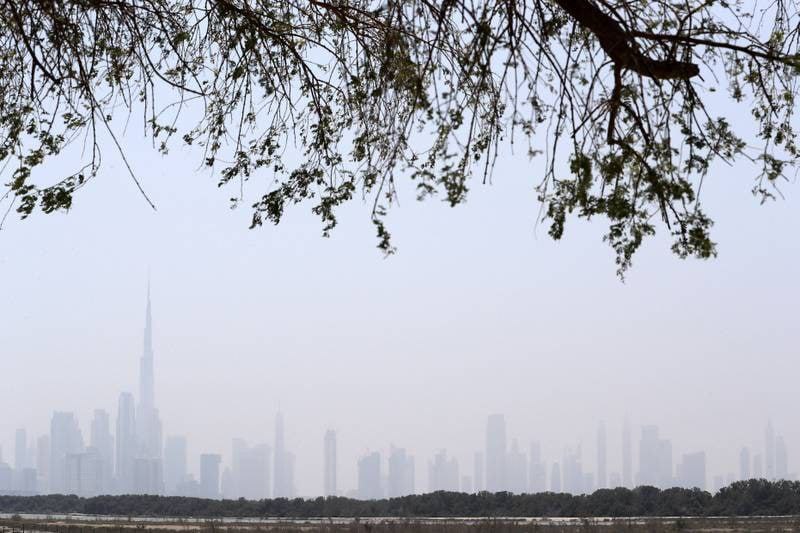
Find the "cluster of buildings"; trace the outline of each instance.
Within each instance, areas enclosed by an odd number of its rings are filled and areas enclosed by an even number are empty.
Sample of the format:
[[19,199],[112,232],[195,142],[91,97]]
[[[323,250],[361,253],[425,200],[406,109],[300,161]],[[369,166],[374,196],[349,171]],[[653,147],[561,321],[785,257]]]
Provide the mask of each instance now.
[[184,436],[171,436],[163,439],[163,428],[155,400],[154,357],[152,338],[152,314],[150,296],[148,289],[144,334],[144,342],[139,371],[139,397],[125,391],[119,397],[116,421],[112,428],[111,414],[101,409],[95,410],[87,440],[74,413],[57,411],[52,415],[49,433],[30,440],[25,429],[16,430],[13,466],[5,463],[0,449],[0,494],[16,494],[27,495],[56,493],[89,496],[104,494],[162,494],[213,498],[228,497],[257,499],[272,496],[290,497],[294,495],[294,455],[285,448],[282,414],[277,415],[274,447],[264,444],[250,446],[241,439],[234,439],[230,465],[220,474],[221,456],[217,454],[201,454],[199,480],[188,471],[187,442]]
[[[705,451],[700,451],[674,456],[671,441],[661,436],[657,426],[650,425],[642,426],[638,442],[638,462],[634,465],[633,454],[634,442],[630,424],[626,421],[622,428],[621,471],[608,472],[607,428],[602,423],[597,431],[595,472],[584,469],[581,446],[565,448],[561,460],[544,463],[540,441],[531,442],[527,450],[523,450],[515,439],[508,443],[505,419],[500,413],[487,417],[485,449],[474,453],[472,464],[461,470],[458,460],[440,449],[428,464],[428,485],[417,489],[414,485],[414,462],[404,449],[392,448],[388,460],[388,471],[381,471],[381,457],[378,451],[365,455],[358,462],[358,488],[347,495],[365,499],[374,499],[441,490],[468,492],[488,491],[492,492],[535,493],[549,491],[576,494],[590,493],[598,489],[647,485],[660,488],[681,487],[716,491],[735,481],[754,478],[779,479],[794,479],[788,468],[788,456],[784,438],[776,435],[770,421],[765,431],[764,453],[752,455],[749,447],[741,448],[738,475],[732,471],[725,476],[715,475],[709,487]],[[326,473],[329,467],[326,453]],[[328,490],[324,494],[336,493]]]
[[[201,454],[198,478],[188,472],[186,436],[162,437],[163,428],[155,400],[151,305],[148,291],[138,399],[126,392],[120,394],[114,426],[107,410],[95,410],[87,442],[73,412],[54,412],[49,433],[30,440],[25,428],[16,430],[13,466],[4,462],[0,449],[0,494],[37,494],[58,493],[91,496],[103,494],[159,494],[210,498],[253,499],[295,496],[295,455],[286,448],[283,414],[277,413],[273,444],[262,443],[251,445],[241,439],[233,439],[230,460],[224,467],[221,454]],[[789,479],[787,446],[782,436],[776,434],[770,421],[765,431],[763,453],[751,453],[750,448],[741,448],[738,475],[714,476],[712,487],[707,486],[706,454],[702,451],[674,456],[671,441],[661,436],[657,426],[643,426],[638,441],[638,462],[634,475],[633,438],[630,424],[626,421],[622,427],[621,470],[609,473],[606,428],[601,424],[597,431],[595,472],[588,471],[584,466],[581,446],[565,448],[560,461],[544,462],[540,442],[531,442],[525,450],[516,439],[508,442],[504,415],[494,414],[487,417],[485,447],[474,453],[471,464],[462,469],[457,459],[441,449],[427,462],[427,485],[417,484],[415,458],[404,448],[391,446],[387,458],[379,452],[364,453],[357,461],[357,486],[347,492],[338,485],[337,433],[328,429],[323,436],[322,495],[342,495],[368,500],[441,490],[469,492],[478,491],[528,493],[549,491],[581,494],[604,488],[649,485],[664,488],[675,486],[716,490],[736,480],[754,478]]]

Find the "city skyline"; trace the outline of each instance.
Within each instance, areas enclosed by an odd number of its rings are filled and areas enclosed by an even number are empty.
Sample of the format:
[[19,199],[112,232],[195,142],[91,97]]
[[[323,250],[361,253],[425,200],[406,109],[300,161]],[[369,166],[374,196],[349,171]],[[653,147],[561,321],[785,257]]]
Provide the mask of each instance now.
[[[200,453],[198,470],[189,469],[187,445],[192,437],[167,433],[166,444],[162,444],[162,427],[156,400],[156,372],[151,294],[148,280],[142,351],[139,367],[139,398],[126,391],[120,392],[112,438],[111,414],[102,408],[94,409],[87,441],[73,412],[53,411],[49,433],[36,438],[21,427],[14,432],[13,484],[4,491],[49,493],[72,492],[87,495],[106,493],[144,493],[253,499],[296,496],[295,467],[298,458],[286,445],[284,412],[277,410],[274,416],[274,441],[250,445],[240,437],[232,437],[230,450]],[[506,490],[516,493],[547,490],[562,491],[577,494],[614,486],[652,485],[661,488],[681,486],[713,490],[751,473],[773,479],[796,478],[797,474],[789,469],[789,454],[783,434],[776,433],[771,419],[767,419],[761,452],[757,446],[743,445],[738,452],[738,461],[725,472],[709,472],[705,450],[675,451],[669,438],[660,436],[658,425],[641,425],[638,441],[632,433],[627,416],[620,425],[621,447],[610,452],[619,454],[619,468],[609,472],[606,422],[600,421],[596,427],[595,464],[589,468],[583,442],[564,444],[561,457],[543,457],[540,439],[521,444],[517,436],[508,436],[505,415],[497,413],[487,415],[484,448],[476,450],[472,461],[460,461],[443,447],[421,465],[415,463],[415,456],[391,442],[389,452],[374,450],[362,453],[355,459],[357,485],[348,487],[338,484],[339,465],[347,469],[337,451],[337,430],[326,428],[320,446],[324,460],[318,491],[302,495],[342,495],[371,499],[438,490],[496,492]],[[0,492],[8,481],[10,467],[0,453]],[[416,472],[420,465],[428,469],[424,480]],[[637,466],[632,473],[633,449],[637,449]]]
[[[562,444],[562,455],[543,460],[540,440],[523,441],[507,435],[505,417],[501,414],[489,414],[484,448],[476,451],[483,459],[466,460],[449,455],[446,447],[441,447],[429,458],[414,466],[414,457],[391,442],[384,448],[349,458],[355,467],[357,483],[347,488],[337,484],[337,470],[349,470],[336,451],[337,430],[324,429],[324,461],[333,461],[331,474],[324,465],[317,492],[304,492],[305,496],[332,493],[368,498],[391,494],[400,495],[411,487],[416,491],[474,489],[523,491],[547,489],[581,493],[586,487],[606,487],[609,479],[625,487],[635,447],[638,465],[630,483],[667,487],[673,484],[695,483],[709,489],[742,476],[742,472],[763,472],[767,477],[789,476],[788,453],[783,435],[776,435],[770,419],[765,427],[763,452],[752,444],[741,446],[738,462],[723,472],[707,472],[705,451],[673,452],[671,441],[659,437],[657,425],[641,424],[641,440],[631,435],[627,416],[620,427],[619,469],[608,472],[609,455],[605,421],[600,421],[596,429],[596,461],[589,471],[581,465],[590,464],[583,441]],[[139,396],[121,391],[114,418],[115,436],[111,439],[112,415],[102,407],[94,410],[88,433],[82,432],[75,412],[53,411],[49,433],[35,438],[24,427],[16,430],[13,468],[17,472],[16,486],[28,487],[35,483],[21,472],[43,462],[42,453],[35,444],[49,446],[49,465],[70,455],[71,469],[86,476],[95,474],[96,467],[86,467],[85,460],[98,461],[104,465],[100,481],[91,481],[90,487],[111,485],[110,471],[114,469],[114,492],[182,493],[212,497],[291,497],[298,494],[294,478],[296,455],[286,448],[283,411],[275,410],[273,441],[249,446],[245,440],[233,436],[230,450],[205,451],[199,454],[199,468],[189,468],[188,436],[166,433],[166,448],[162,443],[162,426],[156,401],[156,381],[151,293],[148,281],[141,357],[139,361]],[[47,490],[61,492],[74,481],[60,468],[46,480]],[[246,479],[245,473],[260,469],[264,476]],[[216,492],[208,488],[210,482],[218,487]],[[480,473],[475,461],[483,461]],[[339,487],[331,493],[327,486]],[[213,473],[215,481],[207,481]]]

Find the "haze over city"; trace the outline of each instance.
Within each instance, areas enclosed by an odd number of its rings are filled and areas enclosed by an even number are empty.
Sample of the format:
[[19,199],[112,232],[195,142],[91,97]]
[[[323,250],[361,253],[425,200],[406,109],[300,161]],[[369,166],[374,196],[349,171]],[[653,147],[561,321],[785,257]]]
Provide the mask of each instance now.
[[630,420],[635,477],[643,426],[658,426],[660,437],[671,441],[673,475],[684,453],[706,452],[706,487],[712,490],[717,476],[738,478],[741,448],[763,457],[768,420],[786,445],[789,476],[799,471],[800,433],[795,412],[797,377],[796,265],[800,250],[795,234],[800,215],[789,200],[758,206],[744,188],[730,185],[750,178],[745,171],[720,167],[707,185],[709,211],[716,215],[720,257],[706,262],[675,260],[659,237],[643,248],[624,284],[613,275],[613,260],[596,227],[575,224],[568,239],[554,244],[535,223],[538,207],[529,177],[533,162],[510,154],[498,164],[493,185],[477,186],[468,204],[452,210],[436,201],[417,204],[411,194],[389,218],[399,252],[385,260],[376,249],[365,206],[350,206],[330,239],[319,238],[319,221],[298,211],[279,226],[247,231],[247,210],[228,210],[208,174],[192,175],[180,153],[158,160],[133,135],[130,144],[144,170],[143,182],[159,209],[152,213],[120,174],[118,161],[109,166],[110,178],[93,183],[73,213],[8,222],[0,234],[0,284],[6,305],[0,306],[0,444],[3,460],[13,466],[16,429],[25,427],[29,443],[49,432],[54,411],[73,411],[88,446],[94,409],[107,410],[114,434],[120,392],[131,392],[138,404],[148,278],[152,297],[155,400],[166,439],[174,434],[187,437],[189,472],[199,479],[201,453],[221,454],[220,472],[232,464],[232,438],[275,447],[275,414],[284,413],[286,447],[294,456],[294,493],[306,497],[323,493],[323,438],[328,428],[337,431],[337,490],[346,495],[358,489],[358,459],[379,451],[385,477],[391,445],[415,457],[415,492],[428,491],[428,465],[442,448],[459,463],[459,476],[473,477],[474,452],[485,452],[487,416],[503,413],[509,450],[514,440],[526,455],[532,441],[539,441],[549,483],[553,462],[564,463],[565,450],[580,451],[584,471],[597,475],[597,427],[606,424],[609,475],[621,473],[623,420]]

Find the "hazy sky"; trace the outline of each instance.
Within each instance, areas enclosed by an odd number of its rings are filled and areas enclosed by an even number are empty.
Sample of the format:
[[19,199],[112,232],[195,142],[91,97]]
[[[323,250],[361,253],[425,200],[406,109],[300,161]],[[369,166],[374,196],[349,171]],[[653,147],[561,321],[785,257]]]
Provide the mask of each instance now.
[[[437,449],[446,448],[460,460],[462,474],[472,474],[472,452],[483,448],[486,415],[505,412],[510,438],[542,440],[546,461],[561,460],[563,446],[583,444],[584,465],[594,470],[596,425],[604,419],[609,435],[609,471],[619,470],[619,440],[623,416],[631,417],[636,450],[640,425],[655,423],[673,443],[675,464],[683,453],[704,449],[709,455],[709,485],[714,474],[738,471],[738,451],[745,444],[760,454],[767,417],[787,440],[790,472],[800,472],[800,425],[797,417],[799,368],[797,322],[800,196],[795,182],[782,187],[787,199],[762,206],[749,194],[754,170],[749,166],[717,167],[704,186],[705,206],[715,219],[720,258],[706,263],[672,257],[663,234],[644,245],[625,284],[616,279],[612,252],[601,240],[605,221],[569,221],[565,241],[555,244],[535,222],[539,208],[533,188],[541,176],[540,161],[514,156],[502,157],[490,186],[475,183],[466,205],[453,209],[436,200],[418,204],[407,187],[389,220],[399,254],[385,260],[376,249],[367,206],[358,202],[344,210],[332,239],[320,238],[321,226],[304,205],[290,211],[282,225],[249,231],[249,209],[229,210],[227,199],[237,191],[217,189],[215,178],[197,167],[198,156],[181,149],[162,159],[134,132],[124,137],[130,159],[159,210],[151,212],[110,150],[100,177],[78,194],[72,213],[10,220],[0,234],[0,441],[5,461],[12,461],[14,429],[23,425],[33,437],[48,431],[53,409],[76,411],[86,439],[93,408],[103,407],[115,417],[119,392],[137,392],[148,270],[152,279],[157,398],[166,434],[187,434],[192,469],[203,451],[230,455],[231,437],[272,442],[276,409],[285,412],[289,448],[297,455],[297,486],[301,496],[322,491],[322,437],[327,427],[338,429],[340,488],[354,488],[357,456],[368,450],[387,451],[390,444],[407,447],[417,458],[417,488],[427,487],[426,463]],[[248,186],[250,197],[264,189],[258,178]]]

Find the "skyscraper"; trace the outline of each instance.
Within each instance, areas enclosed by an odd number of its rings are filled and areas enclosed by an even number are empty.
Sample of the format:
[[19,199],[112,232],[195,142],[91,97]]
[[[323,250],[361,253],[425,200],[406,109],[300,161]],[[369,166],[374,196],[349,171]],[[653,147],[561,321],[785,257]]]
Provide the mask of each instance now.
[[659,438],[659,431],[657,426],[643,426],[640,444],[639,457],[639,471],[637,485],[647,485],[662,488],[668,488],[673,484],[672,461],[672,446],[669,440]]
[[134,464],[137,450],[136,427],[136,420],[133,395],[124,391],[119,397],[116,427],[116,492],[120,494],[132,493],[134,489]]
[[202,454],[200,457],[200,494],[202,498],[219,499],[220,481],[220,468],[221,456],[217,454]]
[[102,492],[103,474],[102,470],[103,466],[103,460],[97,449],[93,447],[88,447],[85,452],[77,453],[70,453],[66,455],[65,463],[66,477],[66,493],[73,494],[84,497],[90,497],[98,495]]
[[[272,451],[269,445],[262,443],[249,448],[242,462],[242,467],[245,472],[240,478],[242,482],[242,490],[244,498],[253,499],[261,499],[270,497],[270,456]],[[292,462],[291,467],[293,473],[294,465],[294,459],[291,455]]]
[[332,496],[337,494],[337,457],[336,434],[334,430],[329,429],[325,433],[323,451],[324,466],[323,479],[323,495],[328,496]]
[[391,449],[388,464],[389,469],[388,476],[388,491],[387,496],[391,498],[413,494],[415,489],[415,465],[413,456],[407,454],[405,449],[392,446]]
[[743,447],[740,452],[740,466],[739,470],[740,474],[740,480],[747,480],[751,478],[750,469],[750,451],[748,447]]
[[597,434],[597,488],[600,489],[607,487],[607,444],[605,424],[601,421]]
[[458,463],[456,459],[452,457],[448,458],[446,450],[442,449],[437,452],[432,460],[429,464],[428,477],[428,488],[430,492],[441,491],[459,491],[460,479]]
[[381,458],[379,452],[373,452],[360,458],[358,462],[358,486],[357,493],[359,498],[365,500],[371,500],[383,498],[381,483],[381,467],[380,469]]
[[775,479],[775,435],[771,420],[769,420],[765,432],[765,471],[766,477],[769,481]]
[[486,437],[486,490],[490,492],[499,492],[507,489],[506,465],[507,446],[506,441],[506,430],[504,416],[501,414],[492,414],[487,418]]
[[84,443],[77,421],[72,412],[55,412],[51,420],[50,441],[50,475],[49,484],[51,493],[62,494],[67,491],[67,455],[83,453]]
[[775,446],[775,475],[777,479],[782,480],[788,479],[788,455],[786,445],[783,436],[777,436]]
[[50,440],[49,435],[42,435],[37,439],[36,452],[36,468],[38,476],[38,486],[42,488],[43,492],[47,490],[49,486],[49,472],[50,450]]
[[530,443],[529,464],[530,462],[529,483],[529,492],[534,493],[544,492],[547,490],[546,481],[546,470],[541,458],[541,446],[538,440]]
[[507,490],[514,493],[519,494],[528,492],[528,459],[525,453],[520,450],[516,439],[513,438],[511,448],[507,455]]
[[187,477],[187,441],[185,436],[170,436],[165,440],[164,459],[164,480],[165,490],[168,495],[179,495],[177,490],[180,485],[186,481]]
[[761,454],[755,454],[753,457],[753,478],[760,479],[764,477],[763,470],[763,462]]
[[232,449],[232,467],[230,475],[232,486],[232,492],[235,497],[241,497],[251,500],[263,499],[269,496],[270,447],[266,444],[250,446],[242,439],[234,439]]
[[28,457],[27,434],[25,428],[20,428],[16,430],[15,437],[15,447],[14,468],[17,473],[19,473],[25,468],[29,466],[28,461]]
[[150,295],[150,287],[148,282],[143,348],[143,352],[140,361],[140,393],[136,416],[136,434],[138,441],[137,457],[160,461],[162,457],[162,428],[160,418],[155,403],[154,355],[152,336],[152,309]]
[[677,485],[686,488],[698,488],[705,491],[706,485],[706,456],[704,451],[694,453],[684,454],[677,470]]
[[274,468],[274,497],[292,497],[294,493],[293,466],[293,455],[287,452],[285,444],[285,436],[284,421],[282,413],[278,412],[276,416],[275,427]]
[[559,493],[562,491],[561,478],[561,474],[560,467],[558,462],[554,462],[552,466],[550,479],[550,483],[551,491],[555,493]]
[[98,493],[109,494],[112,488],[113,466],[113,453],[114,443],[110,428],[109,414],[104,410],[98,409],[94,411],[94,417],[91,424],[90,444],[97,452],[99,459],[100,480],[99,485],[96,489]]
[[563,481],[562,488],[564,492],[572,494],[580,494],[591,491],[591,487],[585,487],[585,478],[582,466],[581,458],[582,454],[581,445],[574,450],[567,448],[564,453],[563,468],[561,473]]
[[473,475],[474,485],[474,489],[477,493],[485,490],[484,475],[484,469],[485,465],[484,454],[479,451],[474,453],[474,470]]
[[623,424],[622,443],[622,483],[624,487],[631,488],[633,487],[632,473],[632,442],[630,422],[626,416]]

